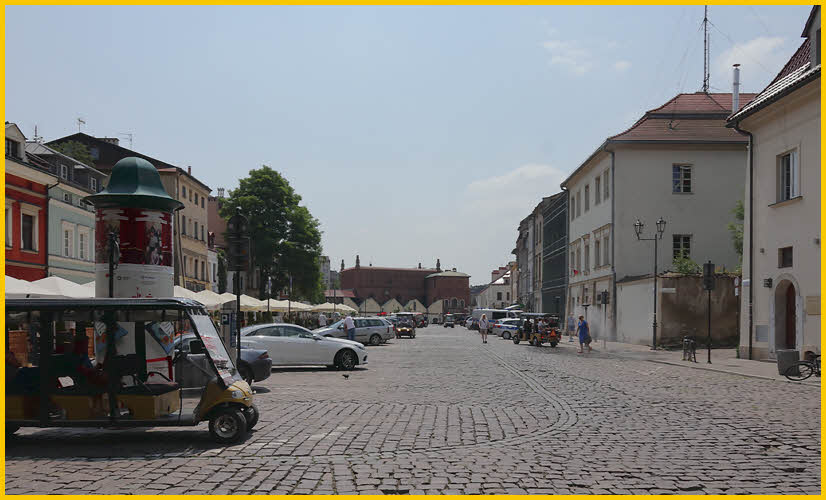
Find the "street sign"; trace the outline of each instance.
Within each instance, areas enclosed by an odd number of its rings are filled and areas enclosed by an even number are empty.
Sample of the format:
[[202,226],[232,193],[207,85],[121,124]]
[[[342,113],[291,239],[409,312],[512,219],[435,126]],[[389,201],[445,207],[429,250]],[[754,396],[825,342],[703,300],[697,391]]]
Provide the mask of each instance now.
[[709,291],[715,289],[715,276],[714,278],[715,267],[713,263],[710,261],[703,265],[703,283],[704,289]]
[[221,324],[224,325],[230,325],[230,315],[227,313],[222,313],[221,316]]

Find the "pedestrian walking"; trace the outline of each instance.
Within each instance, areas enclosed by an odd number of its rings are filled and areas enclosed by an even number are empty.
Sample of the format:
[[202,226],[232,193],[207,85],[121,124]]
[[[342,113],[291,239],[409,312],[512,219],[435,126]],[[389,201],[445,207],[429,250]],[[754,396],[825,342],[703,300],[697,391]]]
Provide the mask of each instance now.
[[327,319],[323,312],[319,314],[318,321],[319,327],[324,328],[327,324]]
[[347,335],[348,340],[355,340],[355,333],[356,333],[354,321],[351,316],[346,316],[344,320],[344,324]]
[[579,322],[577,330],[580,346],[578,353],[583,353],[585,347],[587,346],[589,353],[592,349],[590,345],[592,340],[589,331],[589,326],[586,320],[585,322],[584,316],[579,316]]
[[479,321],[479,330],[482,337],[483,343],[487,343],[487,339],[489,324],[486,314],[483,314]]
[[576,329],[576,322],[574,317],[572,313],[570,313],[568,317],[567,324],[567,328],[569,336],[569,342],[573,342],[573,336]]
[[522,330],[528,335],[532,332],[532,328],[533,328],[532,324],[529,318],[525,320]]

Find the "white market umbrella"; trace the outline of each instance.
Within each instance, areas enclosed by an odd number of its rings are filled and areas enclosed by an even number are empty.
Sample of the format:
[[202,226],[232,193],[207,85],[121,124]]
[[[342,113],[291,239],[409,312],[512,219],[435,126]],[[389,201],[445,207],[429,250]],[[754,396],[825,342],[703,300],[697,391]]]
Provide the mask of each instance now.
[[14,278],[9,276],[5,276],[5,298],[20,298],[43,297],[54,297],[51,291],[27,281]]
[[68,298],[93,298],[95,294],[94,290],[90,290],[84,286],[57,276],[50,276],[33,282],[36,286],[52,292],[52,295]]
[[[267,307],[266,302],[254,298],[243,293],[240,297],[241,305],[241,311],[266,311]],[[226,292],[219,295],[224,302],[221,303],[236,302],[236,295],[230,292]]]
[[196,299],[203,304],[207,309],[212,310],[217,310],[227,301],[220,295],[210,290],[204,290],[196,293],[195,295]]
[[179,286],[175,285],[174,287],[173,296],[177,298],[186,298],[194,300],[198,300],[198,297],[195,292]]
[[312,306],[310,310],[314,312],[322,312],[326,313],[339,312],[344,313],[353,312],[357,312],[356,310],[348,306],[341,304],[324,303]]

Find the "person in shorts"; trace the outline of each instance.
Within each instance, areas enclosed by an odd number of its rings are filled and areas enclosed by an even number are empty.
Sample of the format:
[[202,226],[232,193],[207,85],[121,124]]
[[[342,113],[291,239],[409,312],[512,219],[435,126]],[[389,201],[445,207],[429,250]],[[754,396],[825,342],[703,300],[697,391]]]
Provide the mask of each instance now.
[[570,313],[567,320],[567,327],[569,338],[569,342],[573,342],[573,336],[576,330],[577,324],[575,319],[572,313]]
[[346,316],[344,322],[345,330],[347,333],[347,340],[355,340],[355,336],[356,332],[354,320],[351,316]]

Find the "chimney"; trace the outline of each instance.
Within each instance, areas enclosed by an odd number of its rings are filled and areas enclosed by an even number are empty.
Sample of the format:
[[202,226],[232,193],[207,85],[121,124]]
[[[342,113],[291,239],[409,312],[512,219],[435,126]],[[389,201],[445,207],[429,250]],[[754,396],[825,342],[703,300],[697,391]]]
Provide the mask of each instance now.
[[107,143],[115,145],[119,145],[119,140],[118,138],[110,137],[102,137],[97,139]]
[[734,64],[733,75],[732,107],[732,113],[736,113],[739,109],[739,98],[740,76],[740,70],[739,68],[740,64]]
[[188,166],[187,168],[187,172],[190,176],[192,172],[192,170],[191,166]]

